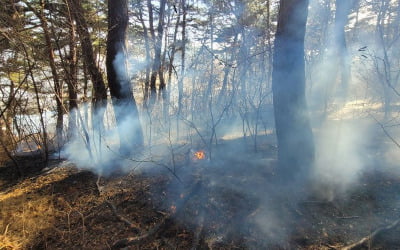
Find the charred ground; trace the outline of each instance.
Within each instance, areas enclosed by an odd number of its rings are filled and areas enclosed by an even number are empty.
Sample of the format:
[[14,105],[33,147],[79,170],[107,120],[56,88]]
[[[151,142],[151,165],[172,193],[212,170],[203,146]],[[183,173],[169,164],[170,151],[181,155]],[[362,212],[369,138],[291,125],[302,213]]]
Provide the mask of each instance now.
[[[179,180],[164,168],[150,171],[133,171],[127,174],[99,178],[90,172],[77,169],[72,163],[62,160],[54,160],[46,164],[35,158],[17,158],[18,162],[26,175],[18,179],[11,161],[0,168],[1,191],[0,196],[0,249],[103,249],[128,247],[129,249],[338,249],[359,242],[354,249],[400,249],[400,227],[397,221],[400,217],[400,177],[376,170],[361,174],[359,183],[346,193],[327,201],[308,189],[293,189],[278,185],[274,174],[276,149],[267,143],[260,142],[257,153],[249,146],[238,150],[238,145],[247,145],[242,139],[221,142],[214,150],[213,160],[187,161],[185,155],[178,159],[176,172]],[[240,161],[228,153],[240,151],[244,155]]]

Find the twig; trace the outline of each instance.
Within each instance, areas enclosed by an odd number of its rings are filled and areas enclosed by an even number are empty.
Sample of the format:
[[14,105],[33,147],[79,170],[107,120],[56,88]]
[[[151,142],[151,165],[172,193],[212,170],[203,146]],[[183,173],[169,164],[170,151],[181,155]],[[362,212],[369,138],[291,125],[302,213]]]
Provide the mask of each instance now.
[[400,143],[395,140],[389,133],[386,129],[384,125],[380,122],[371,114],[369,114],[382,129],[386,136],[399,148],[400,148]]
[[7,224],[7,225],[3,234],[4,237],[7,235],[10,224],[11,223]]
[[305,201],[301,201],[298,203],[306,205],[307,204],[317,204],[328,205],[332,204],[332,202],[323,200],[303,200]]
[[100,185],[101,174],[99,174],[97,179],[96,182],[97,190],[99,195],[101,195],[104,187]]
[[344,216],[340,217],[336,217],[336,219],[356,219],[361,217],[359,216]]
[[144,243],[150,240],[152,236],[156,236],[160,232],[165,229],[169,222],[171,222],[174,216],[176,216],[184,207],[188,200],[200,190],[201,184],[201,180],[200,180],[194,184],[188,194],[176,204],[176,210],[168,216],[163,218],[161,221],[146,232],[138,236],[125,238],[117,241],[112,245],[111,249],[119,249],[138,244]]
[[[9,109],[18,92],[22,86],[27,80],[29,76],[29,74],[26,74],[25,76],[14,91],[13,95],[8,98],[9,99],[6,104],[3,110],[0,111],[0,118],[3,117],[4,113]],[[33,64],[29,66],[33,68],[36,65],[34,64]],[[0,33],[4,33],[2,32],[0,31]]]
[[337,247],[332,245],[326,244],[322,244],[322,245],[327,247],[329,249],[336,250],[339,248]]
[[386,233],[391,230],[400,225],[400,219],[398,220],[397,220],[388,226],[379,228],[369,235],[363,238],[359,241],[350,245],[341,248],[341,250],[352,250],[361,247],[368,242],[372,241],[377,237],[382,234]]
[[206,140],[205,139],[202,135],[198,128],[197,127],[193,122],[186,119],[182,117],[183,118],[181,118],[183,122],[184,122],[190,127],[194,129],[204,144],[204,145],[208,145]]
[[119,249],[123,248],[148,241],[150,237],[157,233],[160,229],[161,228],[166,224],[167,218],[164,218],[162,221],[145,233],[140,235],[136,237],[130,237],[116,241],[112,246],[111,249]]
[[[133,158],[124,156],[117,152],[112,149],[111,148],[110,146],[106,144],[107,149],[111,151],[113,153],[121,158],[121,159],[128,160],[135,163],[149,163],[153,164],[157,166],[163,167],[167,169],[180,183],[184,183],[182,181],[173,169],[172,169],[167,165],[162,163],[158,163],[152,160],[137,160]],[[136,168],[132,170],[134,170],[137,168],[135,167]]]
[[109,201],[106,201],[106,203],[110,208],[115,216],[121,221],[123,222],[132,229],[134,233],[138,234],[140,233],[140,229],[137,227],[131,222],[123,216],[120,214],[118,212],[115,205]]

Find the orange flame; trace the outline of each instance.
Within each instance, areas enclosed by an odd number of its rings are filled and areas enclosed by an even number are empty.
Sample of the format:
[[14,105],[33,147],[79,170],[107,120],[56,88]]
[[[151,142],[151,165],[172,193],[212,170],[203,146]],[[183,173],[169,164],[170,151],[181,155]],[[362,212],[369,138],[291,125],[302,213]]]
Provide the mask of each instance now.
[[195,160],[196,159],[201,160],[205,159],[206,156],[204,151],[201,150],[194,153]]
[[173,213],[177,212],[176,211],[176,206],[175,205],[171,205],[170,207],[170,211]]

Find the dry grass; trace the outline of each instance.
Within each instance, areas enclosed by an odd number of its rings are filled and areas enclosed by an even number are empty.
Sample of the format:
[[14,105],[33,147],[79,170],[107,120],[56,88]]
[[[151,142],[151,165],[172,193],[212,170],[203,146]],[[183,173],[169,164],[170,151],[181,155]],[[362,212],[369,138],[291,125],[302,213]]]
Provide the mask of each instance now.
[[[225,153],[231,148],[237,148],[238,139],[235,143],[226,141],[216,153],[229,168],[221,168],[217,165],[222,161],[214,160],[203,165],[199,163],[187,164],[197,172],[191,171],[186,181],[189,185],[182,185],[165,172],[155,173],[131,174],[123,176],[114,176],[100,179],[100,191],[97,184],[97,176],[89,172],[76,169],[70,162],[54,162],[55,168],[44,172],[33,158],[24,158],[25,170],[34,168],[38,171],[2,186],[0,181],[0,250],[18,249],[106,249],[122,239],[144,235],[162,221],[168,221],[164,228],[139,244],[127,249],[189,249],[195,246],[199,248],[230,249],[236,248],[247,249],[282,249],[274,244],[285,244],[294,249],[330,249],[334,246],[340,247],[356,241],[370,234],[373,229],[391,224],[390,219],[399,218],[398,203],[398,195],[400,188],[400,177],[372,174],[363,176],[363,182],[341,200],[330,202],[313,197],[308,198],[295,206],[291,202],[272,192],[281,192],[274,187],[275,183],[265,184],[266,180],[273,180],[273,161],[265,161],[266,154],[273,158],[277,150],[266,145],[257,153],[248,153],[248,157],[239,161],[233,156]],[[171,212],[171,207],[176,207],[192,188],[191,181],[201,178],[200,192],[190,195],[185,206],[174,220],[164,220]],[[398,241],[384,244],[391,247],[373,249],[400,249],[398,239],[398,230],[392,238]],[[286,239],[280,239],[277,234],[286,234],[284,225],[291,230]],[[266,204],[260,199],[271,190]],[[252,192],[260,189],[262,193]]]
[[52,197],[39,197],[35,195],[32,196],[28,195],[22,195],[13,199],[2,201],[0,203],[1,210],[0,215],[1,219],[0,226],[2,233],[0,237],[0,249],[20,249],[27,248],[29,243],[30,244],[41,237],[39,237],[40,232],[47,228],[51,227],[54,222],[54,219],[57,213],[52,203]]
[[42,190],[48,188],[51,183],[61,180],[67,176],[61,173],[56,175],[46,175],[35,178],[26,179],[19,184],[10,189],[5,192],[0,193],[0,249],[24,249],[28,247],[44,237],[43,232],[52,227],[56,218],[61,213],[55,208],[54,201],[54,196],[50,193],[43,194]]
[[58,243],[74,246],[78,245],[82,246],[86,243],[85,226],[85,215],[82,211],[90,210],[93,204],[97,204],[97,197],[90,192],[86,193],[79,189],[88,187],[90,180],[84,175],[79,179],[75,179],[75,175],[80,173],[78,170],[69,166],[58,166],[56,168],[44,173],[39,172],[35,175],[13,182],[12,186],[2,186],[0,181],[0,250],[11,249],[55,249],[53,248],[66,249]]

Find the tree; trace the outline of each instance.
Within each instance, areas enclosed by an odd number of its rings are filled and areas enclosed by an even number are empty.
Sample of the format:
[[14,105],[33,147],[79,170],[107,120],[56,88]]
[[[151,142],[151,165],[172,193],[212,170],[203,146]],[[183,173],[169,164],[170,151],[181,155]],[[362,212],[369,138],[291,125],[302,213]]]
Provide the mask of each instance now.
[[151,69],[150,66],[151,55],[150,42],[149,32],[144,20],[143,14],[142,7],[139,0],[139,2],[135,4],[135,6],[138,10],[138,18],[142,27],[143,31],[144,43],[146,54],[146,73],[144,87],[143,104],[145,108],[147,105],[148,100],[149,96],[150,78]]
[[346,41],[345,36],[345,27],[347,23],[349,14],[354,1],[352,0],[336,0],[335,4],[336,8],[335,16],[334,41],[334,45],[333,45],[339,59],[339,64],[341,72],[340,81],[339,92],[340,90],[345,97],[347,91],[348,85],[350,78],[350,73],[351,65],[348,59],[348,54]]
[[37,10],[27,2],[29,9],[34,12],[37,17],[40,21],[41,28],[42,28],[46,46],[47,48],[48,61],[50,66],[53,79],[57,111],[56,134],[58,143],[62,143],[63,137],[62,133],[63,127],[63,90],[62,85],[60,79],[57,68],[51,34],[46,16],[45,15],[45,2],[42,0],[40,2],[40,11]]
[[185,42],[186,38],[186,27],[187,19],[186,21],[187,11],[186,0],[181,0],[182,18],[182,35],[181,56],[181,76],[179,77],[178,84],[178,117],[180,114],[182,109],[183,93],[183,83],[185,71],[185,58],[186,46]]
[[305,72],[304,49],[304,41],[308,11],[308,0],[281,0],[278,17],[278,25],[275,38],[273,58],[273,65],[272,82],[275,122],[278,145],[278,173],[282,179],[287,181],[297,179],[308,173],[307,170],[311,168],[314,158],[314,148],[313,135],[309,121],[308,112],[305,95]]
[[399,30],[400,10],[400,3],[387,0],[383,0],[378,2],[376,26],[377,47],[379,48],[378,56],[373,56],[373,60],[376,72],[379,76],[379,80],[382,84],[383,90],[384,111],[385,119],[390,119],[391,117],[393,97],[400,96],[400,92],[396,88],[400,78],[400,73],[397,69],[399,64],[398,57],[399,59],[397,45],[400,40]]
[[126,31],[128,24],[128,0],[114,0],[108,2],[108,25],[107,48],[107,53],[106,62],[108,82],[111,95],[114,107],[115,114],[120,137],[120,152],[125,155],[130,154],[135,148],[143,146],[143,136],[139,118],[139,114],[133,94],[132,86],[128,75],[126,61],[126,47],[125,43],[126,37]]
[[[162,46],[162,39],[164,31],[164,19],[166,3],[166,0],[160,0],[160,4],[159,17],[157,28],[157,36],[155,36],[153,25],[151,25],[151,32],[153,41],[154,49],[154,59],[153,63],[151,76],[150,81],[150,99],[151,97],[150,103],[154,103],[155,101],[157,89],[156,91],[156,79],[158,74],[159,76],[160,84],[159,88],[163,91],[165,87],[165,83],[163,78],[162,63],[162,58],[161,54]],[[149,22],[153,22],[153,17],[151,17]],[[152,9],[150,2],[149,4],[149,10]],[[152,15],[152,12],[149,13]]]
[[[321,117],[321,121],[325,120],[328,114],[328,108],[334,100],[344,105],[346,101],[348,86],[351,79],[351,61],[347,50],[346,35],[345,29],[349,19],[350,10],[354,2],[353,0],[335,0],[335,9],[332,11],[330,1],[325,1],[319,4],[323,14],[316,20],[314,20],[314,26],[320,26],[320,30],[309,37],[309,41],[313,40],[313,44],[309,48],[317,48],[314,56],[315,60],[318,64],[315,71],[312,75],[315,80],[315,89],[313,89],[313,101],[312,105],[318,110],[323,104],[324,110]],[[332,23],[332,28],[328,29],[331,21]]]
[[68,137],[70,137],[74,134],[77,127],[77,119],[78,99],[78,95],[77,90],[78,86],[77,73],[78,69],[77,64],[78,59],[77,56],[76,35],[76,31],[71,11],[71,7],[69,6],[67,0],[66,2],[67,10],[66,14],[68,22],[69,36],[69,47],[68,66],[65,67],[66,73],[66,80],[68,89],[69,103],[68,112],[69,110],[68,131]]
[[85,12],[83,8],[80,0],[67,0],[72,13],[73,13],[73,17],[76,23],[77,31],[80,39],[82,50],[83,59],[86,66],[92,82],[94,91],[93,100],[92,102],[94,107],[94,118],[95,116],[94,124],[99,130],[102,124],[102,120],[104,113],[104,109],[106,105],[107,93],[105,84],[101,73],[99,68],[96,63],[92,42],[89,31],[89,26],[85,18],[84,14]]

